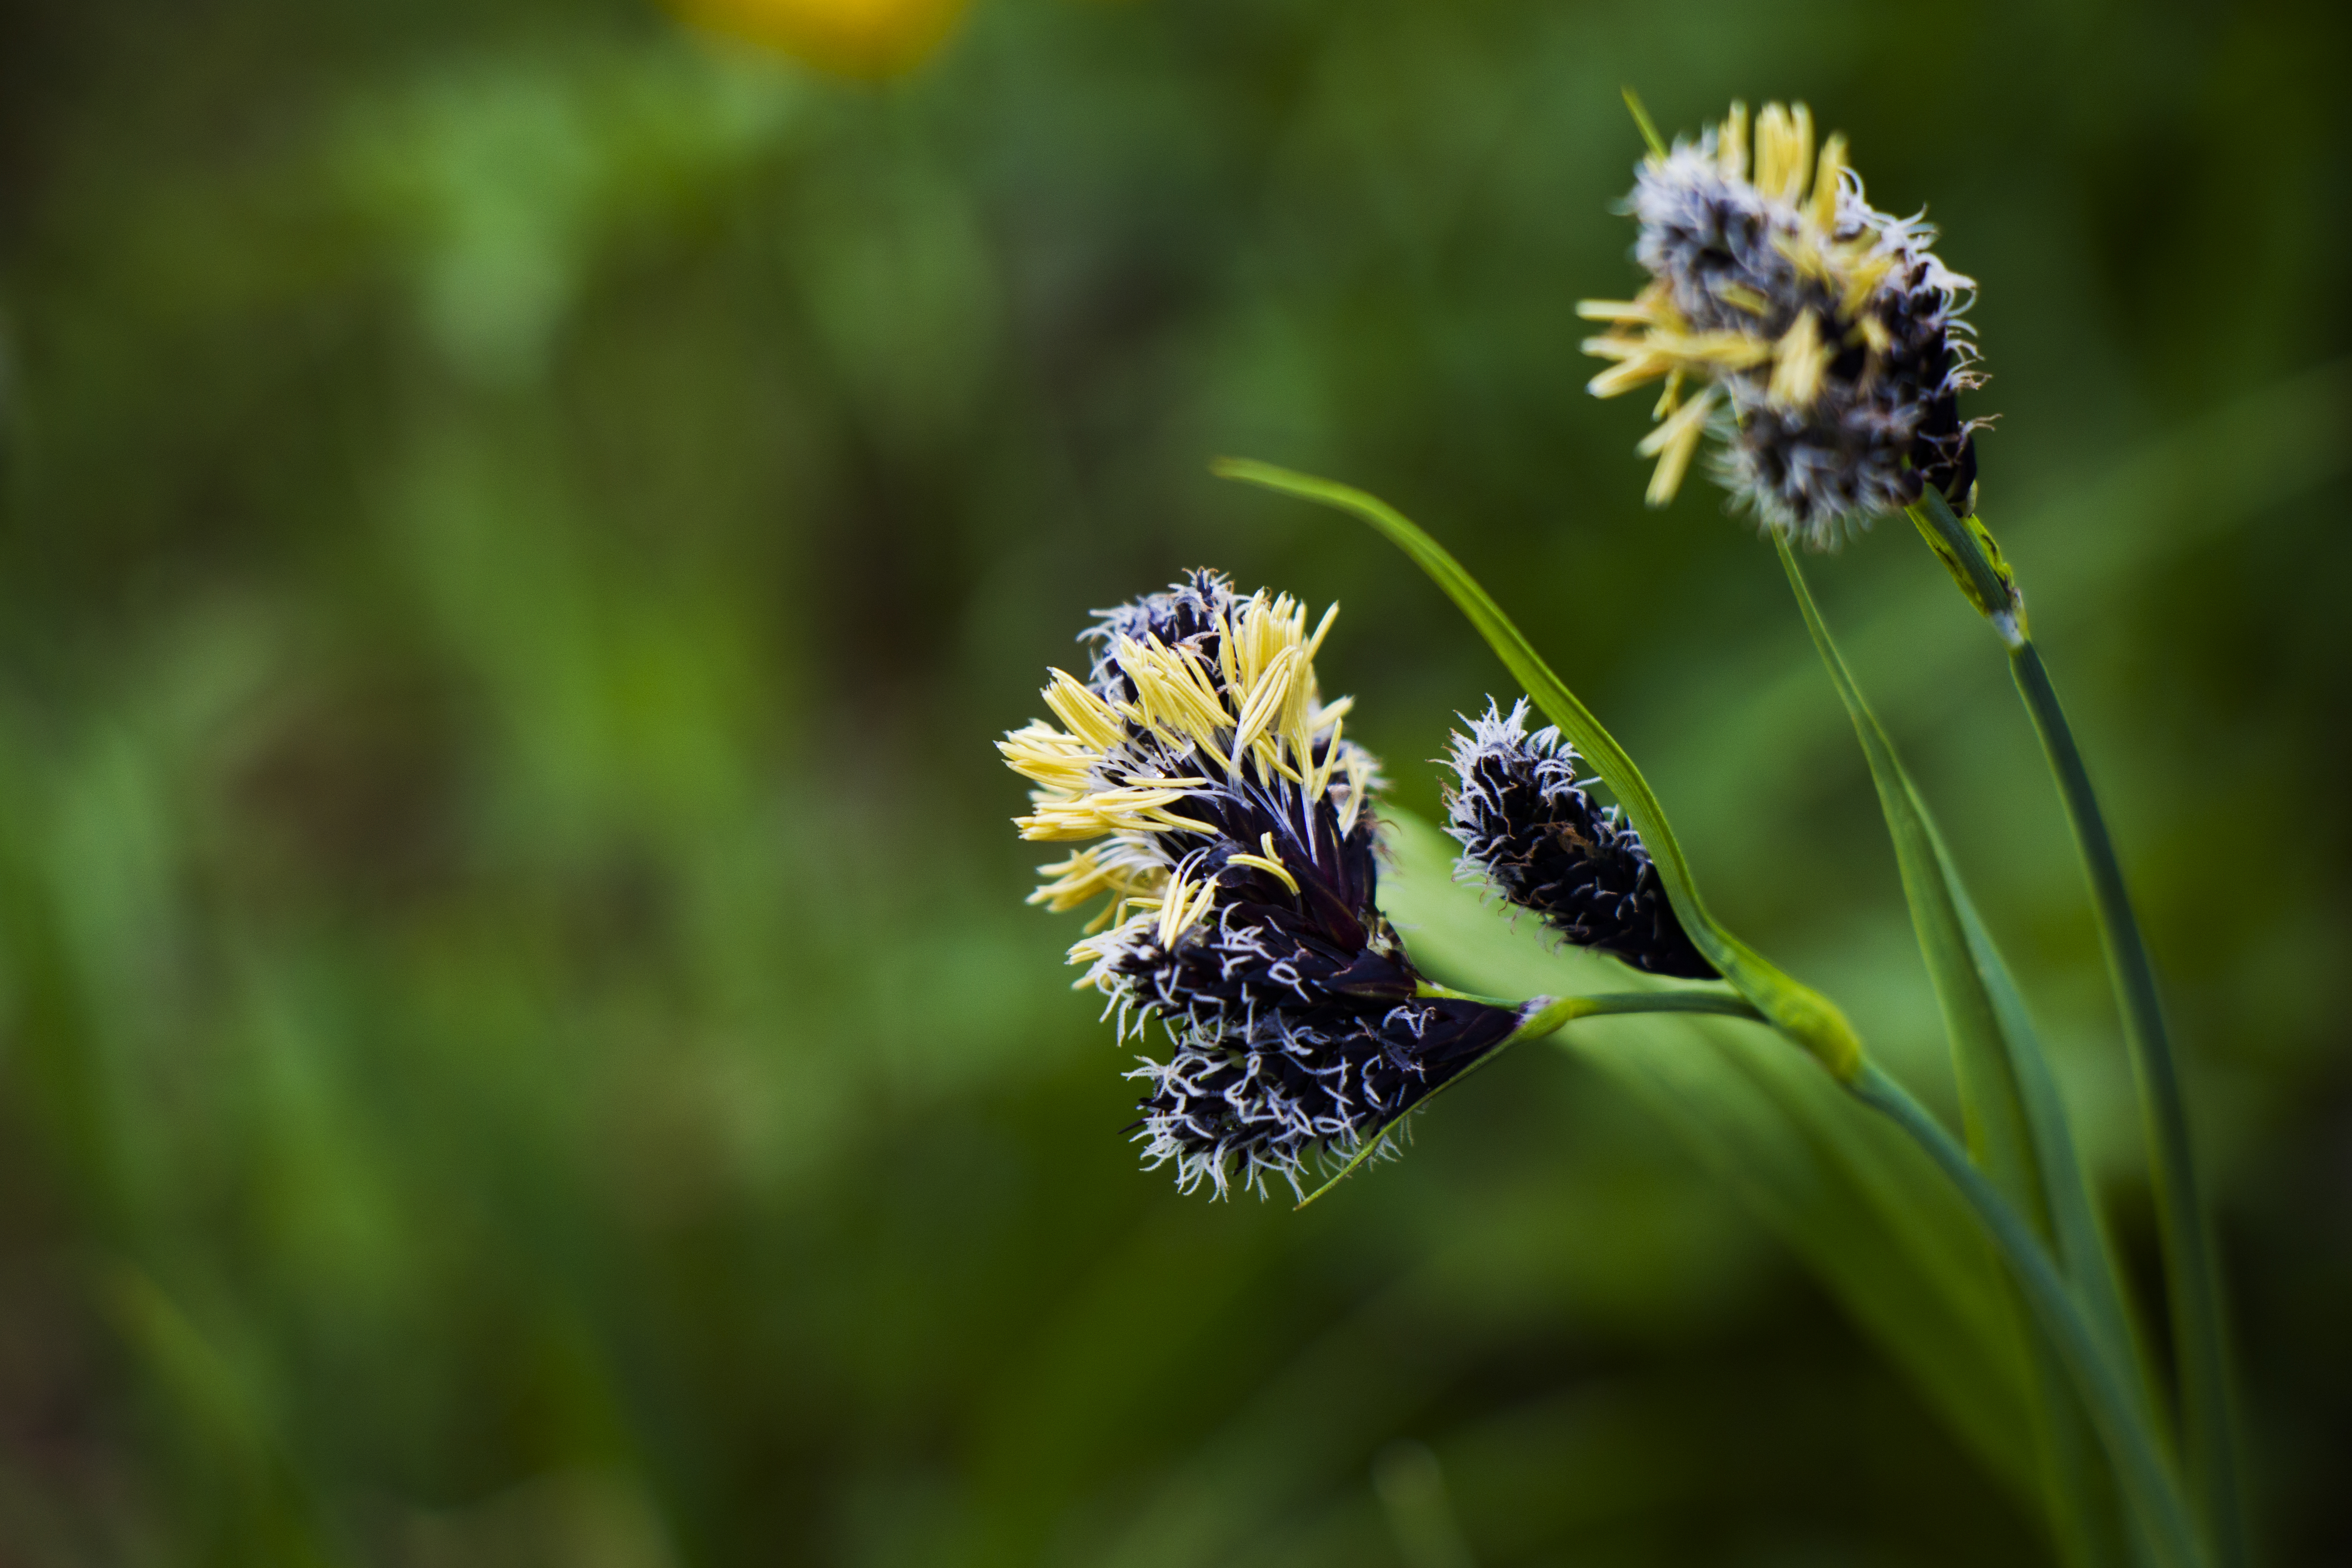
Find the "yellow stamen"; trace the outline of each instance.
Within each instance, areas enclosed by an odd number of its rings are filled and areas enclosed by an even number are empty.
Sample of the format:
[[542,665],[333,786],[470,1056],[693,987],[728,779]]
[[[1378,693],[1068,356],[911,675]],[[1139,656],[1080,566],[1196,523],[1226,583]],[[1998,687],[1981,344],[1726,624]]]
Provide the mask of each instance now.
[[1744,101],[1733,100],[1718,141],[1718,167],[1724,177],[1733,181],[1745,180],[1748,171],[1748,112]]
[[1664,506],[1675,497],[1705,431],[1706,422],[1716,403],[1717,393],[1711,387],[1653,429],[1636,447],[1638,454],[1660,458],[1645,497],[1649,506]]
[[1060,668],[1049,670],[1049,684],[1042,694],[1048,706],[1071,733],[1098,749],[1107,750],[1124,740],[1124,729],[1116,711],[1089,689]]
[[1822,342],[1817,317],[1810,310],[1802,311],[1774,350],[1775,363],[1768,388],[1768,399],[1778,405],[1801,410],[1810,408],[1818,396],[1833,354]]
[[1758,290],[1735,281],[1727,280],[1714,285],[1713,292],[1725,301],[1750,314],[1760,316],[1767,314],[1770,309],[1770,301]]
[[1106,760],[1104,752],[1041,721],[1034,721],[1022,730],[1009,733],[997,746],[1013,771],[1049,789],[1076,793],[1090,787],[1097,771]]
[[1331,719],[1323,762],[1309,779],[1307,793],[1310,806],[1322,801],[1329,793],[1333,773],[1339,763],[1343,723],[1337,711],[1327,710]]
[[1590,395],[1601,399],[1611,398],[1667,374],[1674,367],[1669,360],[1656,354],[1647,354],[1641,358],[1628,361],[1588,381],[1586,389]]
[[1855,317],[1896,264],[1896,258],[1889,253],[1871,253],[1866,241],[1855,241],[1849,251],[1839,258],[1847,277],[1840,302],[1841,316],[1849,319]]
[[1316,630],[1308,640],[1304,651],[1304,658],[1310,663],[1319,650],[1326,637],[1335,621],[1340,608],[1335,601],[1328,609],[1318,623]]
[[1097,923],[1107,923],[1120,903],[1134,895],[1151,892],[1164,880],[1165,869],[1152,865],[1105,858],[1101,850],[1090,848],[1075,852],[1067,860],[1037,868],[1039,876],[1053,879],[1041,883],[1031,894],[1026,902],[1044,905],[1052,912],[1064,912],[1108,893],[1115,897]]
[[1812,189],[1811,214],[1813,219],[1823,230],[1835,233],[1838,202],[1843,184],[1843,174],[1845,167],[1846,140],[1842,134],[1832,134],[1822,147]]
[[1792,110],[1778,103],[1770,103],[1759,114],[1756,123],[1756,171],[1753,184],[1765,195],[1793,203],[1801,199],[1813,159],[1811,121],[1809,109],[1800,102]]
[[1233,746],[1236,755],[1250,747],[1272,724],[1280,709],[1290,695],[1297,659],[1297,649],[1285,648],[1276,653],[1249,690],[1235,729]]
[[1621,363],[1591,380],[1587,389],[1595,395],[1608,398],[1682,369],[1708,373],[1751,368],[1771,360],[1774,352],[1770,341],[1747,332],[1727,331],[1691,332],[1654,329],[1639,338],[1614,334],[1585,340],[1581,346],[1585,353]]
[[1654,332],[1638,335],[1615,333],[1586,338],[1580,342],[1580,350],[1588,355],[1621,361],[1630,361],[1655,353]]
[[1350,835],[1360,816],[1369,792],[1370,781],[1370,763],[1364,752],[1350,749],[1344,762],[1349,782],[1349,791],[1346,804],[1339,813],[1339,834],[1343,838]]
[[1118,660],[1138,690],[1137,712],[1142,723],[1182,743],[1198,746],[1231,773],[1234,763],[1217,747],[1214,737],[1233,723],[1216,687],[1196,654],[1189,649],[1170,649],[1154,638],[1148,646],[1122,637],[1116,649]]
[[1712,366],[1733,370],[1749,368],[1770,358],[1771,347],[1767,340],[1747,332],[1727,330],[1685,333],[1653,332],[1650,342],[1661,352],[1697,367]]
[[1083,840],[1121,831],[1157,833],[1173,831],[1214,833],[1213,826],[1171,813],[1165,807],[1185,797],[1187,790],[1110,788],[1071,798],[1040,799],[1033,815],[1014,819],[1023,837],[1034,841]]
[[1802,275],[1826,282],[1833,280],[1834,264],[1810,230],[1774,234],[1771,243]]
[[[1219,640],[1220,668],[1228,692],[1239,692],[1244,686],[1239,668],[1234,623],[1234,613],[1227,612]],[[1254,605],[1261,595],[1255,595],[1249,603]]]
[[1275,847],[1272,832],[1268,830],[1262,835],[1261,846],[1265,853],[1262,856],[1238,852],[1228,857],[1229,862],[1250,866],[1265,871],[1281,880],[1295,896],[1300,891],[1299,884],[1284,866]]
[[1158,927],[1159,943],[1164,949],[1172,948],[1181,934],[1209,911],[1214,902],[1217,890],[1213,879],[1205,879],[1196,884],[1179,875],[1171,883],[1160,905]]

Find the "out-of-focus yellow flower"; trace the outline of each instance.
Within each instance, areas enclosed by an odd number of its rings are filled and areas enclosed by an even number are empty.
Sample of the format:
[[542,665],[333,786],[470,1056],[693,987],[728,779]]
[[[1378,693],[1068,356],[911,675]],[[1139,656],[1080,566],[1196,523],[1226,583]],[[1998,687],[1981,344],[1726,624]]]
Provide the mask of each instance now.
[[869,80],[902,75],[927,61],[942,43],[963,10],[967,0],[667,0],[673,10],[691,24],[709,31],[770,48],[828,71]]

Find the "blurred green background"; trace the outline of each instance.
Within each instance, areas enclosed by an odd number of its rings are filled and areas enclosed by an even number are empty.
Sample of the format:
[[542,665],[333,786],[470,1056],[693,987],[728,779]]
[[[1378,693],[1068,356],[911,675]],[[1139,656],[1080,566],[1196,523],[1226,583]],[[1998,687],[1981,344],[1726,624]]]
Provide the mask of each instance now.
[[[2352,13],[2328,5],[1601,5],[1511,0],[982,0],[921,69],[870,86],[695,36],[631,0],[89,0],[8,9],[0,69],[0,1563],[63,1564],[1844,1564],[2037,1561],[2041,1534],[1767,1233],[1637,1106],[1558,1051],[1512,1059],[1426,1117],[1411,1156],[1313,1209],[1187,1200],[1132,1166],[1122,1055],[1059,965],[1075,924],[1026,909],[1020,788],[992,752],[1090,609],[1204,563],[1347,608],[1321,661],[1410,809],[1431,812],[1447,718],[1507,679],[1406,563],[1349,523],[1208,479],[1209,455],[1246,452],[1378,488],[1460,549],[1646,764],[1731,923],[1836,996],[1924,1093],[1950,1094],[1864,773],[1767,551],[1705,485],[1644,513],[1641,400],[1590,401],[1573,300],[1628,288],[1629,80],[1670,131],[1766,97],[1802,97],[1850,137],[1878,205],[1940,220],[1948,260],[1983,282],[1985,492],[2111,803],[2194,1071],[2239,1313],[2266,1537],[2279,1563],[2352,1556],[2352,1057],[2347,1057],[2352,537],[2337,498],[2351,455]],[[1906,529],[1881,526],[1816,579],[2028,984],[2143,1277],[2156,1277],[2129,1087],[2065,834],[1994,646]]]

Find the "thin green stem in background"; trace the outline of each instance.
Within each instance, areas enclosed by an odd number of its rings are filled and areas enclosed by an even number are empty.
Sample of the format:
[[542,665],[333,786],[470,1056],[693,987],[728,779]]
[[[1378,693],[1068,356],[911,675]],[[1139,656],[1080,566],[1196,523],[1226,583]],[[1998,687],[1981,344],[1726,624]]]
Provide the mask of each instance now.
[[2002,1258],[2022,1296],[2065,1364],[2159,1560],[2169,1568],[2197,1568],[2207,1561],[2164,1458],[2129,1391],[2128,1372],[2106,1353],[2032,1229],[1971,1162],[1963,1147],[1903,1087],[1873,1064],[1866,1063],[1848,1089],[1857,1099],[1891,1119],[1945,1172],[1962,1194]]
[[[2009,651],[2012,673],[2051,768],[2085,870],[2148,1131],[2154,1189],[2164,1250],[2189,1475],[2203,1508],[2221,1568],[2244,1568],[2251,1557],[2216,1250],[2195,1167],[2185,1097],[2149,955],[2123,878],[2120,862],[2080,751],[2024,617],[2022,596],[1981,522],[1957,519],[1943,496],[1929,486],[1911,515],[1969,595],[1992,621]],[[1985,600],[1996,586],[2006,592],[2007,607]]]
[[1662,160],[1668,156],[1668,150],[1641,99],[1631,85],[1620,89],[1623,100],[1652,154]]
[[2222,1304],[2210,1222],[2195,1170],[2185,1099],[2150,960],[2130,903],[2117,856],[2080,753],[2038,649],[2029,637],[2011,651],[2012,672],[2049,760],[2092,887],[2104,947],[2118,1000],[2150,1139],[2152,1178],[2163,1238],[2189,1461],[2223,1568],[2242,1568],[2250,1559],[2234,1433]]

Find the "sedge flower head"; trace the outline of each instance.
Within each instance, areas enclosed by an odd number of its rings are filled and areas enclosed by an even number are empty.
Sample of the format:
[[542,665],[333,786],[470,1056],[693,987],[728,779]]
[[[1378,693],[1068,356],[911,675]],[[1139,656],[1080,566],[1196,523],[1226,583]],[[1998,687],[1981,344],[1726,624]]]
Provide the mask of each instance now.
[[1934,229],[1872,208],[1838,135],[1815,149],[1809,110],[1768,104],[1750,127],[1744,104],[1720,126],[1643,161],[1627,206],[1641,226],[1633,256],[1652,279],[1632,301],[1580,301],[1579,313],[1611,325],[1583,349],[1615,363],[1589,384],[1603,398],[1663,381],[1654,428],[1637,449],[1658,459],[1647,497],[1654,506],[1672,500],[1706,437],[1718,440],[1717,479],[1768,527],[1822,549],[1834,546],[1848,530],[1911,504],[1933,483],[1964,516],[1972,504],[1977,422],[1959,418],[1958,395],[1980,383],[1972,335],[1962,315],[1975,284],[1947,268],[1930,248]]
[[1506,714],[1490,699],[1487,711],[1453,736],[1450,761],[1457,781],[1448,791],[1449,830],[1463,846],[1462,871],[1489,882],[1512,904],[1538,914],[1548,928],[1570,944],[1608,952],[1639,969],[1663,975],[1713,980],[1717,972],[1696,949],[1671,907],[1645,847],[1614,806],[1600,807],[1577,776],[1581,758],[1553,727],[1528,733],[1524,699]]
[[1520,1021],[1517,1010],[1418,994],[1421,979],[1377,905],[1376,763],[1342,733],[1351,700],[1322,700],[1313,665],[1337,606],[1309,630],[1304,607],[1286,596],[1239,595],[1222,574],[1197,571],[1168,590],[1097,615],[1092,666],[1085,680],[1055,669],[1043,695],[1056,721],[1034,721],[999,743],[1011,767],[1035,784],[1031,813],[1015,820],[1024,838],[1072,844],[1070,858],[1045,867],[1032,901],[1057,910],[1101,904],[1070,957],[1126,1037],[1164,1032],[1171,1051],[1128,1074],[1144,1086],[1138,1135],[1148,1166],[1172,1164],[1182,1189],[1264,1188],[1269,1175],[1292,1184],[1310,1159],[1347,1159],[1391,1132],[1413,1106],[1505,1039]]

